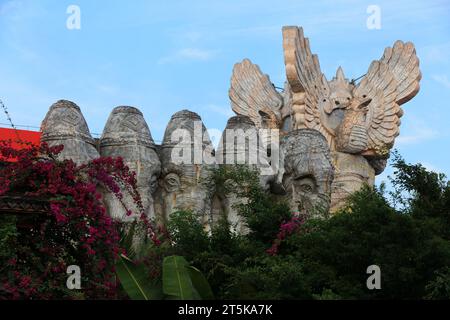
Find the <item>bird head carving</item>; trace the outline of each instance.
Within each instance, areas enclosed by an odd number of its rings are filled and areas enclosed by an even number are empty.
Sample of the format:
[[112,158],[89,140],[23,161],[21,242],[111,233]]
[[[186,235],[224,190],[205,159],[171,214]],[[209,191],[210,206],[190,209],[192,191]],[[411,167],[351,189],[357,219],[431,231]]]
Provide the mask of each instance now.
[[329,82],[330,92],[330,96],[329,98],[331,103],[326,106],[323,110],[330,116],[334,110],[340,109],[344,109],[344,110],[348,108],[352,99],[352,93],[353,85],[346,79],[342,68],[339,67],[334,78]]

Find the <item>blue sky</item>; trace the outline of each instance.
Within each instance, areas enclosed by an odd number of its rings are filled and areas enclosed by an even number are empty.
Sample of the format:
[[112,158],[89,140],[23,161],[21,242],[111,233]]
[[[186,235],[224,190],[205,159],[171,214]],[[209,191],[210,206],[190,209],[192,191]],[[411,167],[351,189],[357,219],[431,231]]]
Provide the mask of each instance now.
[[[329,79],[340,64],[349,78],[355,78],[365,73],[371,61],[380,58],[386,46],[391,46],[398,39],[415,43],[423,75],[421,90],[415,99],[403,106],[406,115],[402,118],[401,134],[395,146],[409,162],[420,162],[431,169],[450,174],[450,1],[429,0],[381,1],[284,1],[240,0],[214,1],[84,0],[0,0],[0,97],[8,107],[14,122],[20,124],[39,126],[50,105],[59,99],[72,100],[80,106],[92,132],[101,133],[112,108],[119,105],[132,105],[142,110],[156,141],[160,141],[172,113],[187,108],[200,114],[208,128],[222,130],[231,114],[228,89],[233,64],[247,57],[258,64],[277,86],[283,86],[285,77],[283,58],[281,29],[283,25],[303,25],[306,34],[310,39],[312,51],[318,54],[323,71]],[[81,30],[70,30],[66,28],[67,7],[72,4],[81,7]],[[381,10],[381,30],[369,30],[366,25],[368,5],[378,5]],[[7,123],[5,116],[0,114],[0,123]],[[389,169],[381,176],[381,180],[391,173]]]

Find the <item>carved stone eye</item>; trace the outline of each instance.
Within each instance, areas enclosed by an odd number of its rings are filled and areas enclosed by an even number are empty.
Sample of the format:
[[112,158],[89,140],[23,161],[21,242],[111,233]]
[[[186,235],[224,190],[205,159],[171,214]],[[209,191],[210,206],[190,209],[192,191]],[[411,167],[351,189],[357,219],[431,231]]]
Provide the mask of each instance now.
[[300,187],[301,191],[305,193],[309,193],[313,192],[313,187],[311,185],[307,184],[302,184]]
[[178,190],[179,190],[181,184],[180,183],[180,179],[178,175],[174,173],[169,173],[164,179],[164,187],[167,192],[174,192]]
[[297,186],[296,189],[298,189],[301,193],[308,194],[314,193],[316,189],[315,180],[313,177],[307,176],[305,176],[298,179],[296,179],[295,185]]

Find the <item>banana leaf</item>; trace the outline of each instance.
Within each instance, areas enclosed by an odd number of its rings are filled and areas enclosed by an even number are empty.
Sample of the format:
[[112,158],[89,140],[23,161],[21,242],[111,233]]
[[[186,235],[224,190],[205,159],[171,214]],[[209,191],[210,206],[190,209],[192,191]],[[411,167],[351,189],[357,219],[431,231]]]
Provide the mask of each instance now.
[[131,300],[154,300],[162,298],[162,294],[156,284],[151,282],[148,276],[144,265],[137,265],[124,255],[121,255],[116,265],[116,273],[120,281],[123,288]]
[[163,290],[164,294],[168,296],[169,299],[182,300],[198,300],[201,298],[192,282],[188,269],[189,265],[185,258],[180,256],[169,256],[164,259],[163,264]]
[[192,266],[188,266],[187,268],[192,282],[196,290],[200,296],[202,300],[213,300],[214,296],[211,288],[207,280],[200,270]]

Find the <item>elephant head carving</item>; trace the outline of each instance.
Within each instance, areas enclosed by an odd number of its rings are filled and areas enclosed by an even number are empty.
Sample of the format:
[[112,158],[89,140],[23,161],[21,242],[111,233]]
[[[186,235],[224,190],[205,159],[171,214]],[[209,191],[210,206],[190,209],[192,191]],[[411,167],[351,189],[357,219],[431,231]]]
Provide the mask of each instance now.
[[[161,168],[160,161],[156,151],[156,147],[153,140],[148,126],[142,114],[137,108],[125,106],[121,106],[114,109],[111,113],[103,132],[100,142],[100,154],[105,157],[122,157],[125,163],[130,169],[136,173],[137,187],[142,199],[142,203],[147,217],[154,217],[153,198]],[[124,221],[135,219],[135,216],[127,217],[124,210],[113,195],[106,194],[105,198],[111,216]],[[135,209],[133,201],[129,196],[125,195],[125,201],[130,209]]]
[[282,168],[278,178],[284,189],[292,210],[295,212],[305,212],[309,215],[321,216],[327,214],[330,205],[331,187],[334,175],[334,169],[328,145],[326,139],[318,131],[307,129],[298,129],[291,132],[284,137],[281,142],[281,150]]

